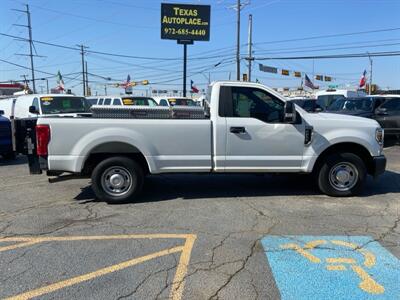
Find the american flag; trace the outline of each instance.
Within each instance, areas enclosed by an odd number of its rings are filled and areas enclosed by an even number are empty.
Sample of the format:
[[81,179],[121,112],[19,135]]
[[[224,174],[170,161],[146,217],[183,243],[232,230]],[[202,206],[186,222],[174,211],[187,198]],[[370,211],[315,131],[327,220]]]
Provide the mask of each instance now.
[[304,85],[312,89],[318,89],[319,87],[313,84],[309,77],[308,78],[307,74],[305,74]]

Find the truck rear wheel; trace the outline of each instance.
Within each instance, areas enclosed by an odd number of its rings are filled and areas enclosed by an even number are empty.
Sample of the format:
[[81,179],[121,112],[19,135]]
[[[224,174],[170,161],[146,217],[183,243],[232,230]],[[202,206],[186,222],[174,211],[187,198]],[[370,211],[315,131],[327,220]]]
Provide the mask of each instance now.
[[330,196],[340,197],[357,195],[361,191],[366,178],[367,171],[364,163],[360,157],[352,153],[338,153],[330,155],[326,158],[319,171],[317,177],[319,189],[324,193]]
[[97,165],[93,171],[92,176],[92,188],[97,198],[111,204],[133,202],[142,189],[144,178],[144,173],[142,167],[130,158],[121,156],[122,157],[113,157],[106,159]]

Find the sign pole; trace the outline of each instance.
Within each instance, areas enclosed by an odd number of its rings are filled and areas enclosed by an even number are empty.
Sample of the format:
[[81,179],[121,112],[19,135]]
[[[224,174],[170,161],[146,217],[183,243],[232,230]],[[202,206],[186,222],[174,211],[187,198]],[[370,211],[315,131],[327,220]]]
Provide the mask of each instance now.
[[184,49],[183,62],[183,97],[186,97],[186,92],[187,82],[186,84],[187,76],[187,43],[184,43],[183,45]]
[[177,42],[178,44],[182,44],[183,46],[184,53],[183,54],[183,97],[186,97],[187,91],[187,45],[193,44],[194,43],[193,40],[178,40]]

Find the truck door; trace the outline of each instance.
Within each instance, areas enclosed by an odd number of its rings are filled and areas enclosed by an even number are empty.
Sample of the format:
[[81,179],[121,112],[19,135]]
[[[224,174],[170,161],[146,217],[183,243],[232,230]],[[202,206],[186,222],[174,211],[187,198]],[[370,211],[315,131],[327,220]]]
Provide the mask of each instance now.
[[226,151],[225,172],[241,172],[246,171],[250,172],[285,171],[297,171],[301,168],[304,146],[304,136],[305,126],[304,122],[298,122],[301,124],[288,124],[283,122],[285,102],[261,88],[247,87],[225,86],[221,89],[226,89],[223,93],[225,99],[221,99],[225,104],[223,109],[226,119]]

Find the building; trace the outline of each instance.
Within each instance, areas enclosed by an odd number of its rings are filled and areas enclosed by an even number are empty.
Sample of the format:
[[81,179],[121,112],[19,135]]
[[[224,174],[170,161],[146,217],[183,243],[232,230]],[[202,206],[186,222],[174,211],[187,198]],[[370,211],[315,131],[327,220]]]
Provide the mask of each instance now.
[[0,98],[6,98],[13,95],[14,93],[22,91],[25,89],[25,85],[24,85],[20,83],[1,83],[0,86]]

